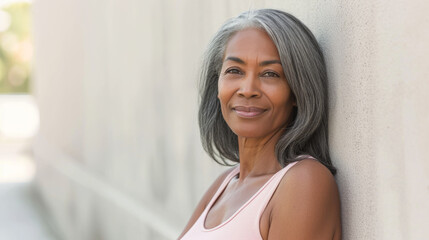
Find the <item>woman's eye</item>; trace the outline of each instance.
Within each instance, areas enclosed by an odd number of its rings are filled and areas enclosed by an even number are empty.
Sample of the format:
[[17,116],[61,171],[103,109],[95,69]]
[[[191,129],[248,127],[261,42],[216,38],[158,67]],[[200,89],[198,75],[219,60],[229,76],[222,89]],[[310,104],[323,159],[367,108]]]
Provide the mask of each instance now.
[[240,74],[241,73],[240,70],[233,68],[231,69],[227,69],[225,72],[225,74],[229,74],[227,73],[232,74]]
[[277,73],[273,72],[266,72],[261,76],[266,77],[280,77]]

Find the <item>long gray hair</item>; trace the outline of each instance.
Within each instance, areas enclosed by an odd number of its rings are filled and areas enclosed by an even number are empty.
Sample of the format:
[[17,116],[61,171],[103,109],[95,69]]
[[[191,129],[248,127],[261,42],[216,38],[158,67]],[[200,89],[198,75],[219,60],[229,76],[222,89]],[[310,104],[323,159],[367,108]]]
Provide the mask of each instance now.
[[256,28],[264,30],[271,38],[277,48],[286,78],[296,101],[296,106],[293,111],[293,118],[278,141],[275,148],[277,159],[282,166],[302,159],[301,155],[310,155],[316,158],[335,175],[336,171],[330,160],[328,141],[328,125],[327,76],[326,69],[322,52],[315,38],[311,32],[305,25],[292,15],[279,10],[269,9],[260,9],[245,12],[234,18],[228,20],[214,36],[205,53],[200,75],[200,93],[201,97],[198,116],[200,131],[203,147],[210,157],[222,165],[230,165],[227,160],[239,163],[238,144],[238,139],[222,117],[220,103],[217,97],[218,93],[218,79],[222,65],[224,52],[228,41],[234,33],[247,28]]

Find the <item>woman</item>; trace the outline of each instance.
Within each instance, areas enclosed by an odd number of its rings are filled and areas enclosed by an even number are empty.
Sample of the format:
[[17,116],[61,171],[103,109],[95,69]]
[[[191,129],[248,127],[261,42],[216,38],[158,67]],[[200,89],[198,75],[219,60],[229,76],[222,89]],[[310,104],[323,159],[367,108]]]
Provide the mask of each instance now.
[[206,53],[201,76],[201,100],[199,112],[199,122],[203,145],[208,154],[219,163],[227,164],[226,160],[237,162],[237,166],[224,172],[211,186],[201,200],[179,239],[267,239],[271,240],[284,239],[341,239],[340,201],[336,184],[333,175],[336,171],[331,163],[328,150],[327,131],[327,77],[322,53],[312,33],[294,16],[278,10],[262,9],[246,12],[226,22],[214,37]]

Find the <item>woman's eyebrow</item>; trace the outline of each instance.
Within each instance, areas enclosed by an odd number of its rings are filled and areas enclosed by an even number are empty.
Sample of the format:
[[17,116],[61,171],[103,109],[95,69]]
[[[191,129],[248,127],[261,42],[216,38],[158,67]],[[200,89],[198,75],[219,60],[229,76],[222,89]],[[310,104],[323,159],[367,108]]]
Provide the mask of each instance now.
[[281,66],[281,61],[279,60],[266,60],[268,61],[264,61],[259,64],[259,66],[264,66],[274,64],[280,64]]
[[[279,60],[265,60],[267,61],[263,61],[258,65],[261,66],[265,66],[273,64],[280,64],[281,66],[281,61]],[[245,65],[246,63],[241,59],[237,57],[231,56],[227,57],[224,61],[224,62],[228,61],[232,61]]]
[[237,62],[241,64],[244,64],[245,66],[245,62],[241,59],[237,57],[229,56],[231,57],[227,57],[224,61],[225,62],[229,60],[232,61]]

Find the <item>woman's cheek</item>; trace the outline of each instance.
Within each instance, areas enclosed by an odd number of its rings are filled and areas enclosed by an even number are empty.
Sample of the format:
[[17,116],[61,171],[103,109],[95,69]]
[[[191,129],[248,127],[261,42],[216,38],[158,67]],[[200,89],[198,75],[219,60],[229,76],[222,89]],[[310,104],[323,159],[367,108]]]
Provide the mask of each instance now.
[[229,94],[230,90],[230,88],[232,87],[228,86],[228,81],[222,78],[219,78],[218,85],[218,97],[221,102],[225,103],[225,100]]

